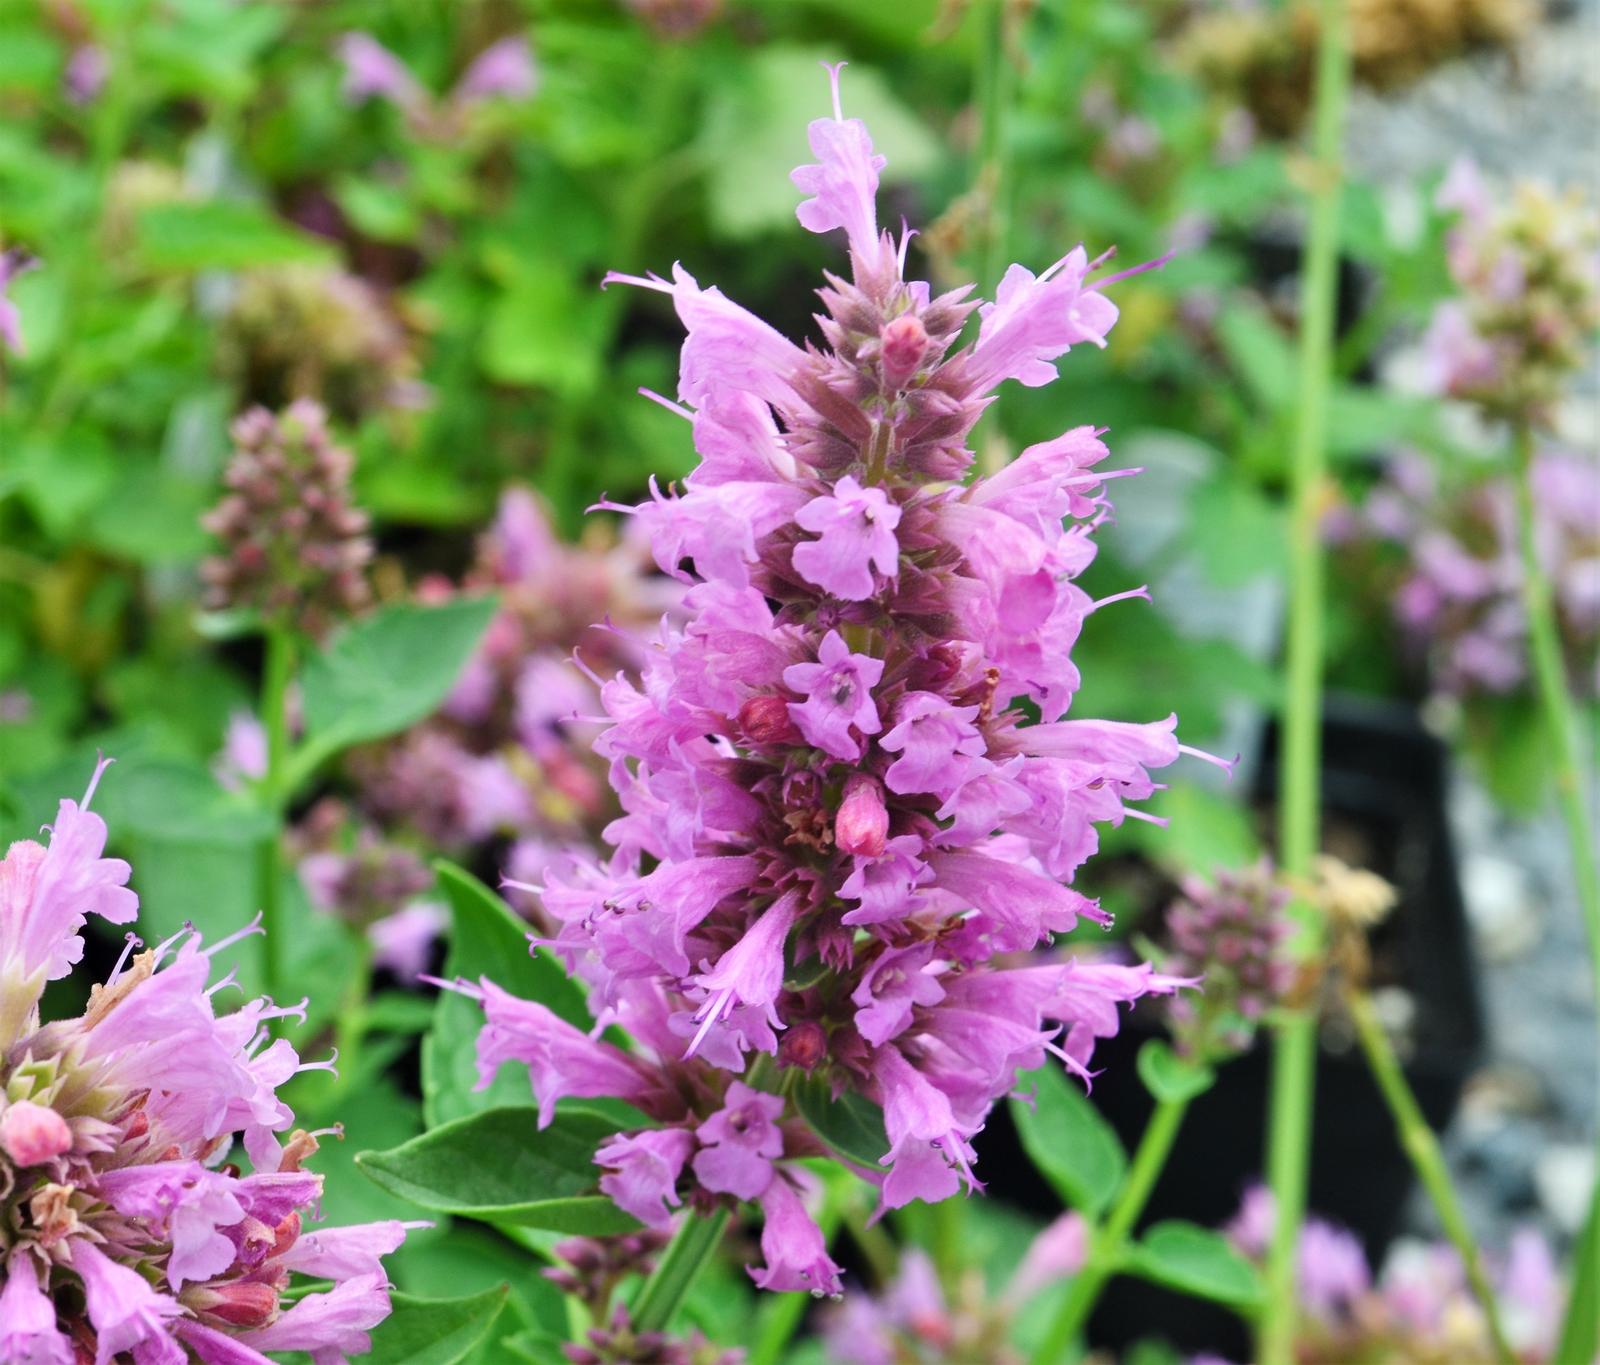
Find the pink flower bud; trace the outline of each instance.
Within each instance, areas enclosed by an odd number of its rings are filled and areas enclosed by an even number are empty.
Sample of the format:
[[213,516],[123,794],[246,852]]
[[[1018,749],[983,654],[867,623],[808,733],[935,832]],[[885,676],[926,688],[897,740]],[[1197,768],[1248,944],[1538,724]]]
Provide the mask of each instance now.
[[913,314],[905,314],[884,325],[880,335],[883,387],[889,391],[901,389],[921,366],[928,348],[928,335],[920,318]]
[[809,1073],[827,1056],[828,1044],[827,1033],[821,1025],[813,1020],[799,1020],[792,1023],[782,1036],[778,1050],[778,1063],[784,1067],[797,1067]]
[[26,1167],[40,1164],[66,1152],[72,1147],[73,1137],[67,1122],[54,1110],[26,1100],[12,1103],[0,1117],[0,1146],[16,1165]]
[[784,698],[769,693],[749,698],[741,707],[738,714],[740,728],[745,738],[752,744],[799,744],[802,738],[789,713],[789,704]]
[[884,852],[889,822],[881,788],[876,779],[857,773],[849,779],[835,821],[835,842],[842,851],[868,857],[879,857]]
[[185,1305],[197,1311],[206,1313],[232,1326],[244,1328],[265,1327],[275,1316],[279,1307],[278,1289],[269,1283],[236,1281],[210,1285],[184,1293],[183,1300]]

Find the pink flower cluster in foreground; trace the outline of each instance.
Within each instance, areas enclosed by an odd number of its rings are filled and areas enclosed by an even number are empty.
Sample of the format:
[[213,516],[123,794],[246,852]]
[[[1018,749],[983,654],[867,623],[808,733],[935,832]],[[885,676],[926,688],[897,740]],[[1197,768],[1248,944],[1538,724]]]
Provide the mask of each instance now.
[[[307,1226],[321,1195],[322,1177],[301,1167],[317,1147],[316,1136],[297,1130],[280,1141],[294,1118],[275,1090],[307,1065],[284,1039],[271,1040],[268,1021],[295,1012],[258,998],[222,1015],[213,1000],[232,980],[211,981],[211,957],[233,940],[205,948],[192,930],[137,955],[135,937],[106,983],[93,986],[82,1016],[41,1024],[38,1001],[47,982],[68,976],[83,954],[82,928],[91,914],[117,925],[134,921],[138,906],[127,862],[103,856],[106,824],[88,808],[103,762],[82,803],[63,799],[47,844],[14,842],[0,865],[0,1228],[0,1360],[69,1365],[131,1360],[137,1365],[269,1365],[267,1352],[309,1351],[317,1365],[333,1365],[370,1348],[369,1333],[391,1310],[381,1258],[402,1243],[407,1226],[395,1221],[324,1230]],[[282,1297],[296,1274],[332,1285],[286,1304]],[[250,1174],[235,1164],[248,1153]]]
[[[1000,474],[967,482],[970,431],[1004,381],[1044,386],[1073,345],[1102,345],[1117,316],[1080,246],[1039,275],[1013,264],[990,304],[903,278],[907,243],[879,231],[874,198],[882,165],[860,120],[843,118],[834,71],[834,114],[809,125],[816,163],[795,170],[803,227],[847,234],[852,274],[820,289],[822,345],[799,346],[678,266],[670,278],[607,277],[668,295],[686,328],[675,411],[691,423],[700,462],[681,493],[660,491],[631,513],[648,532],[659,567],[686,584],[684,624],[663,626],[637,678],[618,674],[600,688],[610,725],[597,740],[624,812],[607,830],[609,858],[547,868],[538,891],[554,948],[588,984],[602,1024],[619,1023],[639,1044],[627,1053],[485,983],[480,1063],[487,1078],[503,1060],[527,1061],[546,1122],[561,1096],[622,1096],[667,1126],[618,1137],[598,1151],[605,1189],[649,1223],[681,1203],[756,1200],[765,1212],[763,1287],[836,1291],[839,1277],[782,1161],[818,1151],[817,1140],[771,1085],[810,1077],[839,1097],[863,1097],[881,1108],[887,1138],[872,1170],[885,1209],[978,1187],[971,1143],[994,1103],[1051,1054],[1085,1080],[1095,1039],[1116,1032],[1119,1004],[1185,984],[1148,968],[1061,960],[1003,967],[1084,921],[1107,924],[1109,915],[1069,883],[1096,846],[1098,824],[1118,824],[1180,752],[1172,717],[1142,725],[1064,718],[1079,682],[1071,647],[1096,604],[1073,581],[1094,557],[1093,532],[1106,515],[1101,433],[1085,425],[1029,449]],[[956,345],[974,311],[976,341]]]

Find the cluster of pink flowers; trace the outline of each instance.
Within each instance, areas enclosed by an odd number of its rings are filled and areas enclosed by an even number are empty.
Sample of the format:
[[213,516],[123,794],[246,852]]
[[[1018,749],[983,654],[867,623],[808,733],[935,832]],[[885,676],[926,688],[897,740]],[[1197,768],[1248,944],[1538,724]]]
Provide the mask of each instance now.
[[1576,195],[1559,196],[1533,183],[1519,183],[1509,194],[1493,195],[1472,163],[1462,160],[1453,166],[1438,195],[1439,206],[1460,216],[1447,244],[1449,270],[1462,295],[1438,307],[1423,344],[1434,389],[1475,402],[1496,417],[1527,421],[1545,414],[1583,364],[1600,321],[1600,217]]
[[349,451],[335,443],[322,406],[302,398],[277,415],[258,406],[238,417],[230,431],[236,448],[223,476],[228,492],[202,519],[203,527],[220,541],[220,551],[200,566],[211,608],[254,609],[269,621],[319,637],[336,621],[365,606],[371,598],[367,570],[372,554],[367,515],[353,503],[350,486],[355,461]]
[[1019,1365],[1024,1358],[1009,1342],[1017,1316],[1036,1295],[1078,1272],[1086,1258],[1088,1230],[1081,1214],[1068,1211],[1035,1236],[1010,1279],[996,1292],[977,1270],[958,1284],[954,1295],[947,1294],[931,1259],[918,1247],[903,1251],[895,1278],[877,1295],[853,1294],[828,1311],[823,1327],[828,1359],[843,1365],[898,1365],[902,1362],[983,1361],[991,1365]]
[[[1353,1360],[1451,1361],[1457,1365],[1486,1365],[1498,1357],[1457,1251],[1446,1243],[1405,1243],[1391,1253],[1380,1276],[1374,1276],[1359,1240],[1348,1231],[1315,1216],[1303,1225],[1298,1255],[1298,1294],[1302,1312],[1296,1358],[1310,1365],[1334,1365]],[[1504,1327],[1518,1360],[1534,1365],[1553,1359],[1565,1299],[1559,1272],[1547,1242],[1535,1231],[1524,1228],[1515,1235],[1506,1255],[1489,1266],[1493,1290],[1504,1311]],[[1263,1261],[1273,1230],[1273,1198],[1265,1186],[1248,1189],[1238,1213],[1225,1232],[1242,1255]],[[1217,1357],[1206,1356],[1191,1365],[1228,1365]]]
[[[323,1178],[301,1167],[317,1147],[316,1135],[289,1130],[294,1116],[275,1091],[298,1071],[323,1064],[303,1063],[287,1040],[270,1038],[269,1021],[299,1011],[256,998],[229,1014],[217,1014],[213,999],[232,979],[211,982],[211,958],[233,940],[202,948],[199,935],[188,930],[150,951],[135,953],[135,936],[107,981],[93,987],[81,1017],[41,1023],[38,1004],[46,983],[67,976],[85,951],[81,932],[90,914],[117,925],[134,921],[138,906],[127,862],[103,856],[107,827],[87,806],[105,765],[102,761],[82,803],[63,799],[47,844],[15,842],[0,863],[0,1266],[0,1360],[65,1365],[131,1360],[140,1365],[268,1365],[267,1352],[309,1351],[318,1365],[333,1365],[370,1348],[369,1333],[391,1309],[381,1258],[402,1242],[407,1226],[396,1221],[325,1230],[303,1227],[320,1198]],[[296,1274],[333,1285],[285,1304],[282,1297]],[[233,1163],[248,1154],[250,1175]]]
[[485,48],[466,68],[446,98],[437,98],[421,84],[402,59],[365,32],[348,32],[339,41],[339,53],[344,67],[343,94],[353,104],[379,98],[402,110],[416,130],[443,138],[458,134],[469,111],[490,99],[522,99],[531,96],[538,86],[538,70],[526,39],[521,34],[505,37]]
[[[1525,686],[1528,676],[1528,643],[1513,488],[1505,475],[1456,489],[1442,487],[1434,468],[1420,456],[1404,455],[1393,460],[1359,512],[1333,528],[1336,538],[1351,543],[1367,540],[1399,546],[1407,558],[1391,602],[1395,619],[1436,688],[1455,695],[1510,693]],[[1536,522],[1536,551],[1553,584],[1558,618],[1579,693],[1600,693],[1600,667],[1595,664],[1595,648],[1600,639],[1600,468],[1593,459],[1549,449],[1536,457],[1530,470]]]
[[1295,966],[1284,950],[1293,926],[1285,912],[1290,896],[1266,859],[1243,871],[1217,870],[1212,882],[1193,875],[1182,881],[1182,897],[1167,910],[1166,925],[1169,951],[1161,966],[1174,973],[1205,980],[1203,995],[1178,994],[1168,1002],[1168,1016],[1182,1052],[1203,1062],[1248,1046],[1257,1025],[1271,1008],[1283,1001],[1295,979]]
[[[881,1107],[887,1138],[876,1169],[884,1209],[977,1187],[971,1142],[995,1102],[1051,1053],[1084,1079],[1095,1040],[1117,1030],[1119,1003],[1184,983],[1139,967],[1060,960],[1001,966],[1106,911],[1067,884],[1097,844],[1096,824],[1119,822],[1157,788],[1148,772],[1179,757],[1174,718],[1143,724],[1063,719],[1079,681],[1070,650],[1095,603],[1073,581],[1095,554],[1091,534],[1106,514],[1100,433],[1085,426],[1027,450],[1001,474],[967,483],[969,432],[1003,381],[1043,386],[1072,345],[1101,345],[1117,317],[1080,246],[1039,275],[1013,264],[990,305],[903,279],[908,232],[897,243],[876,226],[877,157],[861,120],[843,118],[834,71],[834,114],[809,126],[816,162],[794,172],[806,229],[847,232],[854,279],[828,278],[818,319],[825,345],[801,347],[677,266],[671,278],[607,277],[670,295],[686,328],[678,391],[701,461],[681,493],[659,492],[636,510],[662,570],[686,583],[684,623],[663,625],[637,678],[619,674],[600,689],[609,725],[597,741],[624,813],[607,828],[608,859],[548,866],[537,889],[553,947],[588,985],[602,1023],[620,1023],[642,1046],[629,1054],[483,982],[485,1074],[512,1057],[528,1063],[547,1121],[561,1095],[621,1095],[671,1126],[616,1138],[596,1156],[619,1203],[655,1223],[681,1201],[757,1200],[765,1211],[763,1287],[835,1291],[839,1278],[781,1160],[817,1150],[784,1097],[761,1088],[774,1066],[786,1090],[794,1072]],[[974,344],[954,346],[974,310],[980,319]]]
[[460,588],[440,576],[419,583],[418,599],[437,603],[458,593],[493,591],[501,604],[482,642],[437,715],[390,744],[355,753],[349,763],[361,812],[391,837],[416,836],[452,856],[473,861],[491,847],[518,880],[537,879],[550,859],[573,845],[591,847],[618,807],[591,744],[601,721],[599,691],[590,671],[638,667],[645,653],[633,635],[676,610],[682,589],[654,573],[636,534],[617,542],[600,531],[576,546],[559,541],[536,497],[524,489],[504,493],[499,512]]

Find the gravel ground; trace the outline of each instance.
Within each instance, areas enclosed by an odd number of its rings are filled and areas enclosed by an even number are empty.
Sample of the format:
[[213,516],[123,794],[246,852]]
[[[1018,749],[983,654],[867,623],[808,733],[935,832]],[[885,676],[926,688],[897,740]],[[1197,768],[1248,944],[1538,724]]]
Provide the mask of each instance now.
[[[1564,1243],[1581,1219],[1595,1174],[1597,1085],[1594,1006],[1586,947],[1563,832],[1553,813],[1526,821],[1499,812],[1480,788],[1464,775],[1457,778],[1451,807],[1465,891],[1479,952],[1490,1043],[1446,1142],[1472,1222],[1487,1248],[1503,1248],[1514,1225],[1532,1220]],[[1514,54],[1491,54],[1446,66],[1398,96],[1357,92],[1351,104],[1348,149],[1354,171],[1385,186],[1404,187],[1436,173],[1461,153],[1470,154],[1492,177],[1535,176],[1559,185],[1579,185],[1595,195],[1600,155],[1600,2],[1587,0],[1559,20],[1542,25]],[[1437,1230],[1431,1211],[1419,1196],[1408,1219],[1419,1236]]]

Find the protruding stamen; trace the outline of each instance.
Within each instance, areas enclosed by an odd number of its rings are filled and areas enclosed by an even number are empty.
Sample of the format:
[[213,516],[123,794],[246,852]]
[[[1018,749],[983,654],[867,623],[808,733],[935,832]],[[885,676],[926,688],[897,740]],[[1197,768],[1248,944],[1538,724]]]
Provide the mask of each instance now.
[[1240,760],[1241,756],[1237,754],[1230,761],[1202,750],[1180,743],[1178,747],[1180,753],[1194,757],[1223,769],[1231,779]]
[[843,118],[840,85],[840,74],[849,62],[841,61],[833,64],[821,63],[828,73],[830,81],[833,112],[835,121],[843,122]]

